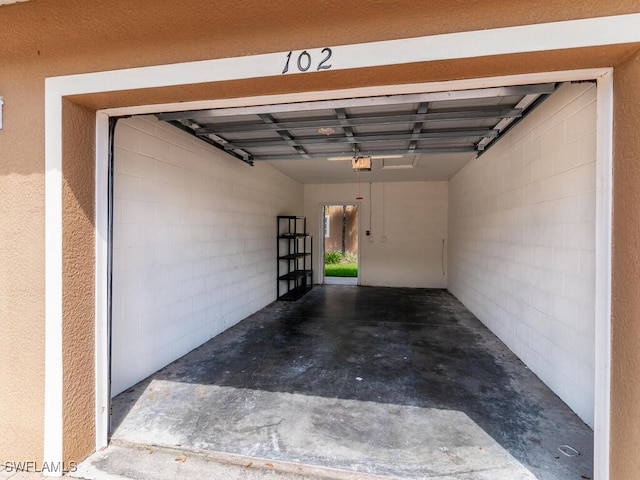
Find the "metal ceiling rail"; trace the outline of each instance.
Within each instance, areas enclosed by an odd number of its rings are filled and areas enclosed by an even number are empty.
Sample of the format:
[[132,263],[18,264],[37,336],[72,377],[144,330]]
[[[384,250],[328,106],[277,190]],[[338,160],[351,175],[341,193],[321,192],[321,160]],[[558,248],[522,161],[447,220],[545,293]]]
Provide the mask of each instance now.
[[[544,100],[549,94],[540,95],[534,94],[523,96],[516,106],[517,109],[526,110],[536,102]],[[504,117],[493,127],[498,130],[503,134],[504,133],[515,124],[516,118]],[[487,147],[491,143],[495,140],[495,137],[484,137],[476,144],[476,148],[479,152],[483,152]]]
[[459,121],[480,118],[518,118],[522,116],[522,108],[510,108],[498,109],[492,107],[479,109],[469,109],[457,111],[444,111],[425,113],[365,116],[351,116],[345,120],[334,118],[319,119],[307,117],[295,120],[277,121],[268,124],[256,121],[212,124],[193,129],[197,135],[212,133],[233,133],[255,131],[266,131],[276,129],[292,130],[296,129],[335,128],[341,128],[346,125],[351,127],[425,122],[432,121]]
[[553,92],[555,88],[555,83],[539,84],[453,91],[371,97],[321,101],[268,105],[262,105],[250,107],[238,107],[192,111],[173,112],[158,114],[158,118],[164,121],[188,119],[198,121],[208,118],[249,115],[270,114],[318,110],[332,110],[338,108],[368,107],[409,104],[438,101],[463,100],[486,98],[548,94]]
[[[316,144],[363,143],[395,141],[412,141],[473,137],[497,137],[500,131],[493,129],[462,129],[460,130],[448,130],[436,132],[423,132],[415,134],[413,133],[406,134],[402,133],[387,133],[367,135],[359,135],[334,137],[320,136],[294,138],[286,141],[287,144],[293,147]],[[236,149],[234,148],[246,149],[266,147],[275,147],[282,146],[282,139],[263,139],[261,140],[239,140],[229,141],[228,139],[224,145],[226,149]]]
[[171,123],[214,146],[250,164],[255,160],[304,159],[354,155],[356,151],[361,155],[411,155],[476,152],[481,154],[534,107],[556,89],[556,83],[513,86],[481,89],[397,95],[244,107],[239,107],[158,114],[159,119]]
[[[247,152],[242,151],[238,149],[234,150],[226,150],[224,147],[222,142],[225,139],[220,139],[221,141],[217,141],[213,139],[208,136],[196,136],[196,137],[214,147],[224,151],[229,154],[242,161],[252,166],[254,165],[254,157]],[[178,121],[169,121],[169,123],[182,130],[190,134],[195,136],[193,129],[189,127]]]
[[[358,155],[365,156],[378,156],[405,155],[428,154],[470,153],[476,152],[476,148],[472,144],[467,146],[457,146],[434,148],[416,148],[415,150],[405,149],[381,150],[373,150],[367,149],[358,151]],[[278,154],[276,155],[258,155],[252,158],[256,161],[283,160],[301,160],[300,154],[286,154],[284,155]],[[353,150],[346,150],[338,151],[327,154],[326,152],[316,153],[307,153],[307,159],[320,158],[326,159],[330,155],[350,157],[353,155]]]
[[359,142],[354,140],[355,135],[354,134],[353,129],[348,123],[346,110],[343,108],[339,108],[335,110],[335,112],[339,119],[341,123],[341,127],[347,139],[350,139],[353,146],[354,152],[355,156],[360,149]]
[[[412,133],[415,135],[420,133],[424,127],[424,121],[415,121],[413,125]],[[420,115],[423,115],[427,113],[430,103],[425,102],[418,105],[417,113]],[[417,147],[417,139],[411,139],[409,146],[409,150],[414,151]]]
[[[279,135],[285,142],[287,144],[295,149],[303,158],[307,158],[307,152],[297,141],[293,139],[292,135],[286,129],[282,129],[274,127]],[[258,116],[266,125],[271,126],[276,123],[272,116],[268,114],[262,114]]]

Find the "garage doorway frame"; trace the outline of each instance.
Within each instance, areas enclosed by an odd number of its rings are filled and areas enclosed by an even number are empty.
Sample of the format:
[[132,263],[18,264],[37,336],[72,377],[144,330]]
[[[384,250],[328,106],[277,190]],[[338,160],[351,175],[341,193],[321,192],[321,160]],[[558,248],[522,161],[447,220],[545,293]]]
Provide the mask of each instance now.
[[[138,106],[101,110],[96,113],[95,254],[95,402],[96,450],[106,446],[108,439],[109,377],[107,294],[108,250],[108,150],[110,117],[195,109],[231,107],[410,93],[445,91],[536,83],[597,80],[596,241],[596,374],[595,389],[594,468],[597,478],[609,479],[609,443],[611,328],[611,262],[613,93],[612,68],[592,69],[525,74],[509,76],[400,85],[386,85],[350,89],[207,101]],[[62,101],[66,96],[274,76],[282,75],[281,64],[288,52],[267,54],[46,78],[45,83],[45,230],[46,240],[45,263],[45,397],[44,462],[60,462],[63,457],[62,439],[63,435],[62,230]],[[334,58],[343,60],[333,70],[342,70],[412,63],[640,42],[640,14],[625,15],[439,35],[332,47]]]
[[[442,82],[445,91],[452,90],[494,87],[522,84],[577,81],[597,81],[597,119],[596,198],[596,252],[595,348],[596,378],[594,392],[594,472],[606,470],[606,474],[596,478],[608,479],[611,340],[611,270],[612,182],[613,95],[612,69],[600,69],[520,75],[478,79],[478,85],[474,85],[473,81],[459,81]],[[108,442],[110,399],[110,379],[104,369],[110,369],[109,351],[101,353],[100,370],[96,369],[96,411],[104,412],[105,418],[96,418],[96,450],[105,447]],[[371,87],[339,91],[313,92],[259,98],[260,104],[280,104],[314,100],[319,98],[329,100],[376,95],[370,93]],[[185,103],[165,105],[159,110],[154,106],[102,110],[97,112],[96,146],[108,143],[109,138],[104,138],[104,127],[112,116],[126,116],[189,109]],[[434,87],[441,88],[440,83],[430,84],[376,86],[377,95],[396,95],[399,89],[402,93],[423,93],[432,92]],[[198,105],[196,109],[250,106],[256,98],[234,99],[217,102],[205,102],[207,106]],[[98,317],[96,314],[96,355],[106,348],[104,341],[109,342],[109,330],[107,317],[98,326]],[[96,217],[103,213],[102,204],[108,201],[96,180],[96,196],[101,192],[103,197],[101,203],[96,199]],[[108,170],[108,160],[96,153],[96,170]],[[102,278],[107,280],[106,269],[98,263],[98,249],[96,249],[96,272],[104,270],[105,274]],[[107,289],[105,285],[96,279],[96,296]],[[108,247],[104,253],[105,260],[109,252]],[[250,105],[242,104],[248,100]]]

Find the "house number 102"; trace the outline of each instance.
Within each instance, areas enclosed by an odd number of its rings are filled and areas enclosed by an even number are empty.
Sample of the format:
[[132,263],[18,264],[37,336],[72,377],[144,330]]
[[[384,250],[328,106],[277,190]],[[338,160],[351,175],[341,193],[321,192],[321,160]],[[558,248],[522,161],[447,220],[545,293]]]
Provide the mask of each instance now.
[[[311,54],[310,54],[305,50],[298,55],[297,60],[292,67],[292,69],[297,67],[298,71],[305,72],[311,68],[313,63]],[[333,66],[328,62],[332,55],[332,50],[327,47],[321,50],[322,58],[317,65],[315,71],[328,70]],[[291,64],[292,50],[287,54],[285,65],[282,72],[283,75],[288,72]]]

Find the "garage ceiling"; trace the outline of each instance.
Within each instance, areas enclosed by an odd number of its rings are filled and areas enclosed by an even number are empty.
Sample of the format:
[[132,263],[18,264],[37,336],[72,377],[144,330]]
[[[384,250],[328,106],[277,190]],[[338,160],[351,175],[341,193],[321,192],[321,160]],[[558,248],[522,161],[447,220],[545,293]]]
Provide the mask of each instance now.
[[335,183],[356,181],[349,160],[355,155],[373,156],[373,171],[363,173],[363,181],[447,180],[467,162],[488,148],[535,106],[555,90],[556,84],[538,84],[481,89],[348,99],[167,113],[158,115],[159,119],[170,123],[248,163],[267,161],[280,170],[303,183]]

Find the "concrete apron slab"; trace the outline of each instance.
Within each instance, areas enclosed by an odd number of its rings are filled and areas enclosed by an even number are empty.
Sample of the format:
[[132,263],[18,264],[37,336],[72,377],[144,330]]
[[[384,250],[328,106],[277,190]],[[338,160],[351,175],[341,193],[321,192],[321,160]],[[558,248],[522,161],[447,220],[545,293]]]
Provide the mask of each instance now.
[[[267,479],[294,480],[406,480],[406,477],[370,474],[320,466],[242,456],[222,452],[198,451],[152,446],[146,446],[113,442],[105,449],[94,454],[82,463],[75,472],[68,474],[63,478],[91,480],[171,480],[179,479],[202,480],[220,479],[231,480],[263,480]],[[419,477],[433,480],[513,480],[512,471],[489,470],[458,475]]]
[[[116,437],[136,444],[180,447],[192,452],[225,451],[230,445],[249,462],[253,458],[279,459],[310,465],[327,465],[353,471],[406,477],[425,476],[431,478],[473,472],[487,472],[489,478],[532,479],[537,478],[524,468],[505,450],[462,412],[383,404],[350,400],[315,398],[303,395],[232,389],[226,387],[189,385],[158,381],[149,386],[157,404],[153,410],[169,411],[179,408],[183,414],[163,417],[160,421],[146,417],[137,425],[125,424]],[[214,402],[220,415],[203,424],[200,408],[209,408]],[[188,408],[172,404],[175,399],[192,399]]]
[[[241,468],[277,463],[280,472],[312,478],[374,478],[487,479],[555,479],[591,477],[592,432],[497,339],[446,291],[327,286],[316,289],[295,304],[274,303],[114,399],[114,431],[110,448],[137,445],[147,448],[177,449],[199,458]],[[582,454],[569,458],[559,453],[557,447],[568,443]]]

